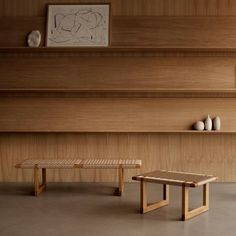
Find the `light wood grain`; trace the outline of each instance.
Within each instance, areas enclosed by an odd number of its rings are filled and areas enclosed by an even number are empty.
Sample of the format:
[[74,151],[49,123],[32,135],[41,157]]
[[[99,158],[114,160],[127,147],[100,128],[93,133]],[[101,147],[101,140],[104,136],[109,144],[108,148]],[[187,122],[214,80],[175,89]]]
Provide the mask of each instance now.
[[[111,46],[147,46],[166,47],[181,48],[185,47],[190,48],[236,48],[235,38],[236,32],[236,17],[168,17],[146,16],[113,16],[111,20],[112,29],[111,32]],[[46,17],[17,17],[0,17],[0,47],[10,47],[25,46],[27,34],[31,31],[36,28],[40,30],[42,34],[42,39],[45,39],[45,31],[46,33],[45,23]],[[44,40],[42,40],[42,45],[45,45]],[[8,40],[6,39],[5,35],[8,35]]]
[[[24,172],[15,170],[14,165],[25,158],[54,158],[59,159],[75,157],[91,158],[134,158],[143,160],[143,171],[147,172],[155,169],[165,169],[213,174],[219,176],[219,181],[236,181],[236,147],[236,135],[228,133],[214,133],[214,135],[204,135],[207,133],[184,133],[135,134],[121,133],[111,134],[105,133],[101,134],[85,133],[81,134],[63,133],[12,134],[0,133],[0,181],[32,181],[33,176],[31,172]],[[111,0],[112,8],[112,15],[115,21],[122,19],[113,27],[114,33],[113,43],[146,45],[150,42],[155,45],[184,46],[197,47],[201,45],[205,47],[235,47],[235,20],[231,17],[236,15],[236,1],[230,0],[178,0],[148,0],[149,4],[144,0]],[[183,54],[171,64],[167,63],[168,59],[162,58],[167,64],[163,63],[161,68],[155,58],[148,58],[150,64],[153,60],[153,65],[144,64],[148,69],[140,69],[140,62],[136,68],[132,65],[129,71],[131,78],[124,82],[127,77],[119,78],[116,73],[114,80],[112,72],[116,72],[116,61],[112,59],[115,65],[102,77],[100,73],[92,72],[89,66],[83,74],[88,80],[82,83],[73,78],[69,83],[65,72],[59,70],[63,77],[52,74],[48,76],[49,72],[56,71],[48,65],[48,71],[43,73],[45,64],[40,68],[39,64],[44,61],[51,63],[46,56],[42,55],[42,61],[33,60],[41,55],[26,55],[22,56],[22,52],[13,52],[13,55],[5,55],[0,66],[1,88],[55,88],[55,80],[58,88],[84,87],[91,88],[102,86],[109,88],[136,88],[149,90],[158,85],[170,89],[168,82],[178,87],[185,86],[190,89],[198,88],[203,90],[204,80],[208,85],[222,89],[235,87],[234,82],[235,61],[231,54],[225,54],[225,58],[218,58],[218,54],[213,52],[207,55],[211,58],[181,58]],[[34,1],[28,0],[1,0],[0,5],[0,46],[25,46],[25,38],[28,32],[36,28],[44,32],[47,0]],[[36,104],[34,99],[28,103],[21,99],[17,102],[12,98],[8,100],[1,98],[1,117],[1,127],[6,125],[5,130],[15,127],[29,127],[25,125],[31,123],[31,128],[62,127],[64,117],[74,124],[78,117],[72,117],[76,102],[68,106],[64,115],[63,112],[64,106],[60,107],[58,102],[55,109],[58,113],[54,115],[47,109],[43,110],[42,104],[46,104],[49,109],[53,103],[46,99]],[[181,128],[202,117],[209,112],[215,111],[223,116],[222,128],[231,132],[231,128],[235,127],[234,120],[235,101],[221,100],[219,107],[214,105],[212,110],[210,103],[205,104],[205,100],[194,99],[193,113],[185,107],[172,104],[162,115],[162,119],[168,115],[168,121],[165,125],[173,129],[172,121],[176,126],[179,119]],[[117,181],[117,175],[112,171],[89,170],[83,171],[55,171],[48,172],[48,181],[107,181],[108,177],[112,181]],[[138,43],[136,37],[140,36],[139,29],[143,29],[153,17],[161,20],[162,24],[158,22],[150,24],[150,31],[145,31],[144,37],[140,37]],[[146,114],[138,112],[138,120],[147,120],[147,115],[154,115],[150,111]],[[174,20],[165,16],[181,16],[177,21],[175,30]],[[144,72],[148,74],[143,83],[138,74]],[[125,177],[127,182],[135,172],[129,171]],[[71,69],[70,76],[77,75],[76,67]],[[117,121],[106,120],[109,128]],[[139,20],[137,25],[134,29],[133,21],[137,16]],[[161,124],[157,125],[155,114],[152,123],[159,128]],[[53,0],[49,3],[66,3],[61,0]],[[93,77],[94,73],[103,80],[96,81]],[[71,62],[71,52],[67,56],[67,62]],[[34,70],[40,72],[41,78],[35,75]],[[117,71],[125,77],[125,70]],[[136,117],[137,113],[132,113],[133,106],[128,110]],[[73,1],[67,0],[72,3],[83,2],[77,0]],[[60,119],[55,123],[48,123],[55,119]],[[133,16],[125,21],[124,16]],[[15,64],[18,72],[12,71]],[[131,124],[131,128],[137,128],[136,124]],[[102,0],[93,0],[93,2],[105,2]],[[190,56],[199,57],[196,52]],[[154,112],[158,104],[154,104],[154,100],[151,107],[155,105]],[[211,20],[204,16],[214,16]],[[127,29],[128,39],[124,38]],[[170,38],[167,42],[163,42],[166,37]],[[5,33],[12,37],[6,39]],[[45,123],[39,127],[37,122]],[[55,61],[50,52],[51,61]],[[125,119],[119,113],[118,118]],[[187,113],[179,112],[182,108]],[[25,123],[18,118],[25,118]],[[122,107],[124,105],[118,105],[118,110]],[[192,21],[194,28],[189,26]],[[138,58],[142,63],[144,58]],[[176,115],[176,120],[170,119]],[[97,123],[105,121],[98,119]],[[198,22],[205,22],[201,26]],[[66,64],[59,64],[62,68]],[[29,108],[33,104],[38,106]],[[86,118],[79,116],[79,120]],[[71,68],[66,66],[65,71]],[[165,29],[160,29],[161,24]],[[94,126],[89,128],[94,131]],[[123,31],[119,33],[119,27]],[[36,121],[36,127],[32,124]],[[134,110],[139,108],[135,105]],[[113,106],[116,111],[117,106]],[[120,62],[119,66],[124,65]]]
[[[36,159],[67,159],[71,158],[130,159],[142,159],[142,165],[141,170],[128,170],[125,175],[125,181],[130,181],[132,176],[143,173],[160,169],[166,169],[176,171],[182,171],[215,175],[219,177],[218,181],[222,182],[229,181],[236,181],[236,158],[236,149],[235,145],[236,141],[236,134],[230,134],[218,135],[172,134],[127,134],[123,133],[119,134],[69,134],[64,133],[58,134],[28,134],[16,134],[14,133],[8,134],[0,133],[0,181],[27,181],[31,182],[33,179],[32,170],[18,170],[14,168],[15,164],[27,158]],[[112,182],[118,181],[117,173],[112,170],[89,170],[48,170],[47,174],[49,182],[53,181],[64,182],[78,181],[87,182],[107,182],[108,180]]]
[[[148,5],[146,0],[89,0],[66,0],[67,3],[104,3],[110,2],[112,6],[112,15],[135,15],[147,15],[154,16],[152,15],[161,16],[223,16],[236,15],[236,2],[233,0],[189,0],[148,0]],[[33,5],[31,0],[2,0],[0,3],[0,15],[5,16],[44,16],[45,12],[45,7],[47,3],[48,5],[48,0],[42,0],[35,2],[34,1]],[[64,5],[65,1],[63,0],[50,0],[51,4],[63,3]]]
[[1,17],[0,15],[0,44],[2,47],[17,46],[27,46],[27,36],[32,30],[36,30],[36,29],[40,31],[42,35],[41,40],[41,45],[44,45],[44,38],[45,22],[45,18],[43,17],[33,17],[35,18],[27,17]]
[[147,17],[143,16],[131,17],[126,17],[114,17],[112,23],[113,27],[112,34],[112,45],[133,46],[148,46],[169,47],[186,47],[195,48],[202,47],[207,48],[236,47],[235,39],[236,30],[235,17]]
[[62,89],[0,89],[0,97],[40,97],[38,96],[47,97],[60,97],[67,98],[65,97],[88,98],[109,98],[107,99],[114,98],[236,98],[236,89],[187,89],[189,90],[183,89],[157,89],[139,90],[135,90],[131,89],[121,90],[84,90]]
[[[169,89],[182,89],[186,88],[191,89],[224,89],[235,88],[235,70],[236,58],[193,57],[189,58],[181,57],[111,57],[65,57],[54,56],[32,57],[23,55],[17,59],[14,57],[0,57],[0,89],[52,89],[105,90],[142,90]],[[11,69],[14,63],[14,70]],[[27,64],[27,70],[24,68]]]
[[112,98],[108,99],[104,98],[59,98],[25,97],[21,98],[13,97],[3,97],[0,101],[1,116],[0,117],[0,129],[2,132],[7,131],[34,131],[81,132],[157,132],[181,130],[191,130],[193,123],[199,120],[203,120],[209,113],[213,118],[217,115],[221,117],[222,125],[222,131],[236,131],[235,119],[236,115],[234,98],[227,98],[223,99],[217,98],[190,98],[188,99],[180,98]]
[[41,46],[37,47],[19,46],[13,47],[9,46],[5,47],[0,47],[0,55],[14,55],[19,54],[19,56],[23,54],[29,54],[31,56],[48,55],[72,56],[101,56],[99,57],[106,56],[166,56],[209,56],[214,57],[218,56],[225,57],[236,56],[236,48],[229,47],[219,48],[192,48],[186,47],[182,48],[149,46],[119,46],[97,47],[49,47]]

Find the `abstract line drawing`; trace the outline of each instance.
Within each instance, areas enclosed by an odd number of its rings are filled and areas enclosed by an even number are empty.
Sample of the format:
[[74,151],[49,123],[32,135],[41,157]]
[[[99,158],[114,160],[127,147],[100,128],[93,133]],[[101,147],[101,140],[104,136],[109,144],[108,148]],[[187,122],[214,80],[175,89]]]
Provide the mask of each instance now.
[[48,11],[47,34],[47,38],[46,40],[47,46],[55,47],[66,46],[109,46],[109,4],[102,4],[100,5],[49,5]]

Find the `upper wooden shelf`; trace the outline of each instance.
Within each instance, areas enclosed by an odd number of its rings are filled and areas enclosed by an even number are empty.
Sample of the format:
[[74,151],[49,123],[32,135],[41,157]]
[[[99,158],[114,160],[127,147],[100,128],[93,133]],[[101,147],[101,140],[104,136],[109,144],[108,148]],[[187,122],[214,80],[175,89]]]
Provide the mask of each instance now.
[[5,95],[14,96],[37,96],[41,95],[52,96],[61,96],[61,95],[65,96],[86,97],[129,97],[142,97],[151,98],[156,97],[171,98],[180,98],[184,97],[193,98],[202,98],[200,97],[209,98],[218,98],[216,97],[225,98],[236,98],[236,89],[186,89],[158,89],[152,90],[148,89],[138,90],[134,89],[114,90],[105,89],[103,90],[89,89],[91,90],[85,89],[46,89],[40,88],[42,89],[0,89],[0,96],[7,96]]
[[203,54],[214,53],[222,55],[227,54],[235,54],[236,56],[236,48],[176,48],[154,47],[125,47],[115,46],[112,46],[108,47],[40,47],[36,48],[24,47],[0,47],[0,53],[101,53],[99,54],[108,53],[170,53],[191,54]]

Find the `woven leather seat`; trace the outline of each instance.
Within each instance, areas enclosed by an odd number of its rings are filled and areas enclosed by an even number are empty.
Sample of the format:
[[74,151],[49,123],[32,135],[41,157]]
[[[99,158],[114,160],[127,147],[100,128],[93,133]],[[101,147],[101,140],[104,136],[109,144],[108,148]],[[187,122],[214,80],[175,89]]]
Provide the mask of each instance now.
[[[116,160],[110,159],[54,159],[35,159],[37,160],[31,159],[27,159],[20,163],[15,166],[16,168],[29,169],[34,169],[34,173],[35,193],[36,196],[43,191],[46,187],[46,169],[98,169],[118,169],[119,177],[119,186],[117,192],[118,196],[122,194],[124,187],[124,169],[129,169],[140,168],[142,163],[141,160],[133,160],[125,159],[127,160],[115,159]],[[39,169],[42,169],[42,184],[40,184],[38,179],[39,175]]]

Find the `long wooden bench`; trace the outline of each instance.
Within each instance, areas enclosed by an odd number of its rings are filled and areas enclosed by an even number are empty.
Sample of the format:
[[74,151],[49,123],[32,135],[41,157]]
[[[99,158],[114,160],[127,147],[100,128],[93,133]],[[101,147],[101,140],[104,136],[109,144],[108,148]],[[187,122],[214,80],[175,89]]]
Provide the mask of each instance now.
[[[124,190],[124,169],[131,169],[140,168],[142,163],[141,160],[123,160],[101,159],[74,159],[44,160],[40,160],[28,159],[23,161],[15,166],[16,168],[29,169],[34,169],[34,188],[35,196],[38,196],[46,187],[46,169],[70,169],[74,168],[85,169],[118,169],[119,181],[119,186],[116,191],[117,195],[121,196]],[[42,170],[42,180],[40,184],[39,177],[39,171]]]
[[[140,189],[140,198],[141,200],[140,205],[140,209],[141,213],[145,213],[159,208],[165,206],[169,204],[169,185],[173,185],[182,187],[182,220],[186,220],[198,215],[204,212],[209,210],[209,183],[216,180],[218,178],[211,175],[207,175],[192,173],[181,172],[161,170],[157,170],[152,172],[139,175],[132,177],[133,181],[134,180],[140,181],[141,184]],[[147,182],[163,184],[163,200],[152,204],[148,204],[147,199],[147,185],[146,187]],[[203,204],[202,206],[190,211],[189,208],[189,187],[195,188],[195,187],[203,186]]]

